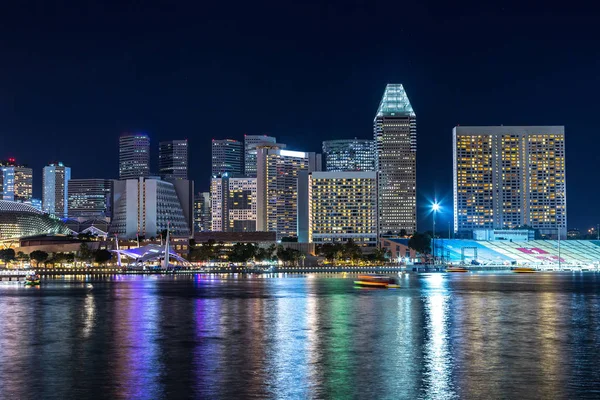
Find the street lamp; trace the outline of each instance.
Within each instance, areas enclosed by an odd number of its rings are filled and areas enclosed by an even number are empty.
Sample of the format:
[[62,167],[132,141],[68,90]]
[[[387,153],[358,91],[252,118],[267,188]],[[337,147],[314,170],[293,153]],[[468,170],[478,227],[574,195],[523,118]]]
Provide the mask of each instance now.
[[440,206],[436,199],[433,203],[432,205],[433,217],[433,232],[432,236],[433,254],[433,264],[436,265],[436,261],[435,240],[435,221],[436,213],[440,210]]

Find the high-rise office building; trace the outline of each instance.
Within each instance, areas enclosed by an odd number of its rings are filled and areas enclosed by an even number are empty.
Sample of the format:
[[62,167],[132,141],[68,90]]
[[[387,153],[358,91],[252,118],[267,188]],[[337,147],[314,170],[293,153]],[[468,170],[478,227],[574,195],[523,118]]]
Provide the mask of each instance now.
[[234,178],[230,178],[226,176],[220,177],[213,177],[211,181],[211,219],[212,231],[245,232],[256,231],[257,201],[257,178],[242,177]]
[[[244,135],[244,166],[245,164],[244,172],[245,176],[250,177],[256,177],[257,165],[257,151],[256,149],[258,145],[267,145],[276,143],[276,138],[271,136],[263,135]],[[285,145],[280,144],[279,147],[284,149]]]
[[159,173],[161,178],[168,180],[181,179],[188,180],[188,144],[187,140],[178,140],[164,141],[159,143]]
[[375,171],[375,160],[376,154],[373,140],[356,139],[323,141],[322,149],[325,160],[325,171]]
[[195,232],[204,232],[211,231],[211,209],[210,192],[201,192],[196,195],[194,205],[194,214]]
[[52,163],[43,168],[43,181],[42,204],[42,208],[44,212],[55,215],[60,218],[66,218],[68,215],[68,183],[70,179],[71,169],[60,162],[56,163]]
[[[376,247],[377,243],[377,174],[373,171],[368,172],[313,172],[300,178],[308,181],[305,185],[299,183],[299,213],[298,232],[300,242],[329,243],[344,243],[351,239],[360,246]],[[304,215],[301,202],[307,202],[307,211]]]
[[169,228],[172,236],[179,237],[190,237],[189,221],[187,221],[174,184],[163,180],[148,178],[139,178],[137,179],[120,180],[114,182],[113,201],[113,218],[110,229],[110,234],[115,234],[124,239],[134,239],[139,235],[147,238],[156,237],[163,231]]
[[243,176],[243,144],[237,140],[229,139],[218,140],[212,139],[212,175],[217,176],[227,174],[231,177],[239,176]]
[[386,88],[374,120],[374,134],[376,150],[376,166],[378,173],[378,225],[378,231],[380,236],[397,236],[403,229],[409,233],[416,232],[416,117],[405,90],[401,84],[388,84]]
[[564,126],[456,126],[453,132],[454,232],[471,232],[475,229],[511,229],[526,225],[538,230],[543,234],[554,238],[559,231],[562,238],[566,238],[566,225],[565,141]]
[[125,133],[120,136],[119,143],[119,179],[136,179],[140,177],[146,177],[150,175],[150,140],[148,135],[140,133]]
[[68,214],[69,218],[77,218],[81,217],[90,218],[100,218],[111,217],[111,207],[113,184],[114,180],[102,179],[71,179],[68,183]]
[[298,198],[298,176],[301,171],[311,172],[320,169],[320,158],[315,153],[311,153],[278,149],[276,146],[258,146],[257,154],[257,231],[275,231],[278,239],[297,236]]
[[32,182],[33,173],[32,169],[25,166],[16,164],[14,157],[0,163],[0,199],[6,200],[23,202],[31,199],[33,186]]

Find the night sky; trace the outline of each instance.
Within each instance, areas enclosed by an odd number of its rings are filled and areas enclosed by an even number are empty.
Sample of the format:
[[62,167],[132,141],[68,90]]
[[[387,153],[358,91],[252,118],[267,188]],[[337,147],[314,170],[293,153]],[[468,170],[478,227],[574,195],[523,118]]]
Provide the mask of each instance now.
[[59,160],[72,168],[72,178],[116,178],[118,174],[118,135],[125,130],[143,131],[151,135],[153,168],[156,170],[159,140],[188,138],[190,144],[191,174],[199,191],[208,189],[211,138],[243,139],[244,134],[269,134],[296,150],[319,151],[322,139],[372,138],[372,121],[386,83],[403,83],[418,117],[418,155],[419,229],[430,229],[431,219],[425,217],[427,201],[436,195],[444,204],[442,219],[450,220],[452,204],[452,161],[451,132],[454,125],[566,125],[568,226],[585,229],[600,222],[598,164],[599,156],[600,30],[598,9],[582,9],[563,2],[554,7],[550,1],[526,6],[509,2],[493,5],[470,2],[337,1],[269,2],[163,2],[147,0],[131,2],[5,1],[0,6],[0,159],[11,157],[34,168],[34,195],[41,197],[42,167],[50,161]]

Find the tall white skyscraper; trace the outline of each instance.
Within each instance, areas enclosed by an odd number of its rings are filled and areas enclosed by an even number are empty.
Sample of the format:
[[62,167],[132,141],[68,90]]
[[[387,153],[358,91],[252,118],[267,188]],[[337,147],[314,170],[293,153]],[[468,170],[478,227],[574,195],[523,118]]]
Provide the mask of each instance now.
[[453,131],[454,231],[459,232],[471,232],[475,229],[511,229],[526,225],[538,230],[543,234],[554,237],[560,232],[562,238],[566,238],[567,223],[566,216],[565,145],[564,126],[456,126]]
[[47,213],[52,214],[60,218],[66,218],[68,215],[68,184],[71,174],[71,169],[59,162],[50,164],[43,169],[43,181],[42,204],[42,210]]
[[416,202],[416,117],[405,90],[401,84],[388,84],[386,88],[374,120],[374,135],[376,150],[376,166],[378,173],[379,200],[378,205],[379,211],[378,216],[379,232],[380,236],[397,236],[403,229],[410,233],[415,232],[417,223]]
[[188,144],[187,139],[183,140],[178,140],[164,141],[159,143],[159,173],[161,178],[169,180],[176,179],[188,179]]
[[[267,145],[276,143],[276,138],[271,136],[263,135],[244,135],[244,166],[245,164],[244,172],[245,176],[252,177],[256,177],[257,171],[257,151],[256,149],[258,145]],[[285,148],[285,145],[280,144],[278,148]]]
[[119,143],[119,179],[135,179],[141,177],[147,177],[150,173],[150,140],[148,135],[140,133],[125,133],[120,136]]

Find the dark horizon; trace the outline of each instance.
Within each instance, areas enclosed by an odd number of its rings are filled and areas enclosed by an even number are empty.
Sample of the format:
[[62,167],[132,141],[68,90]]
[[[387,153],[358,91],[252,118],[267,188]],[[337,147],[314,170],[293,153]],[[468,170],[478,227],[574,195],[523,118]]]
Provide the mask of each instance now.
[[419,230],[432,228],[426,205],[435,197],[442,202],[443,212],[437,216],[440,229],[452,218],[452,127],[459,125],[564,125],[566,140],[568,227],[584,230],[600,222],[600,213],[589,200],[600,196],[600,190],[588,167],[599,161],[595,118],[596,93],[600,91],[600,50],[596,43],[598,10],[564,10],[562,5],[493,5],[474,2],[415,4],[400,4],[386,1],[285,4],[274,2],[258,4],[188,4],[184,6],[152,1],[142,5],[93,1],[64,8],[34,0],[5,5],[0,20],[0,32],[6,39],[0,45],[5,61],[0,68],[5,79],[0,90],[0,159],[11,157],[34,168],[34,197],[41,197],[42,167],[52,161],[61,161],[72,169],[72,178],[118,178],[118,136],[125,131],[142,131],[151,137],[152,170],[157,172],[158,144],[161,140],[188,139],[190,146],[190,177],[196,182],[196,192],[207,190],[210,176],[210,139],[217,138],[243,139],[243,134],[267,134],[297,150],[320,151],[322,139],[373,138],[372,122],[386,83],[403,83],[417,117]]

